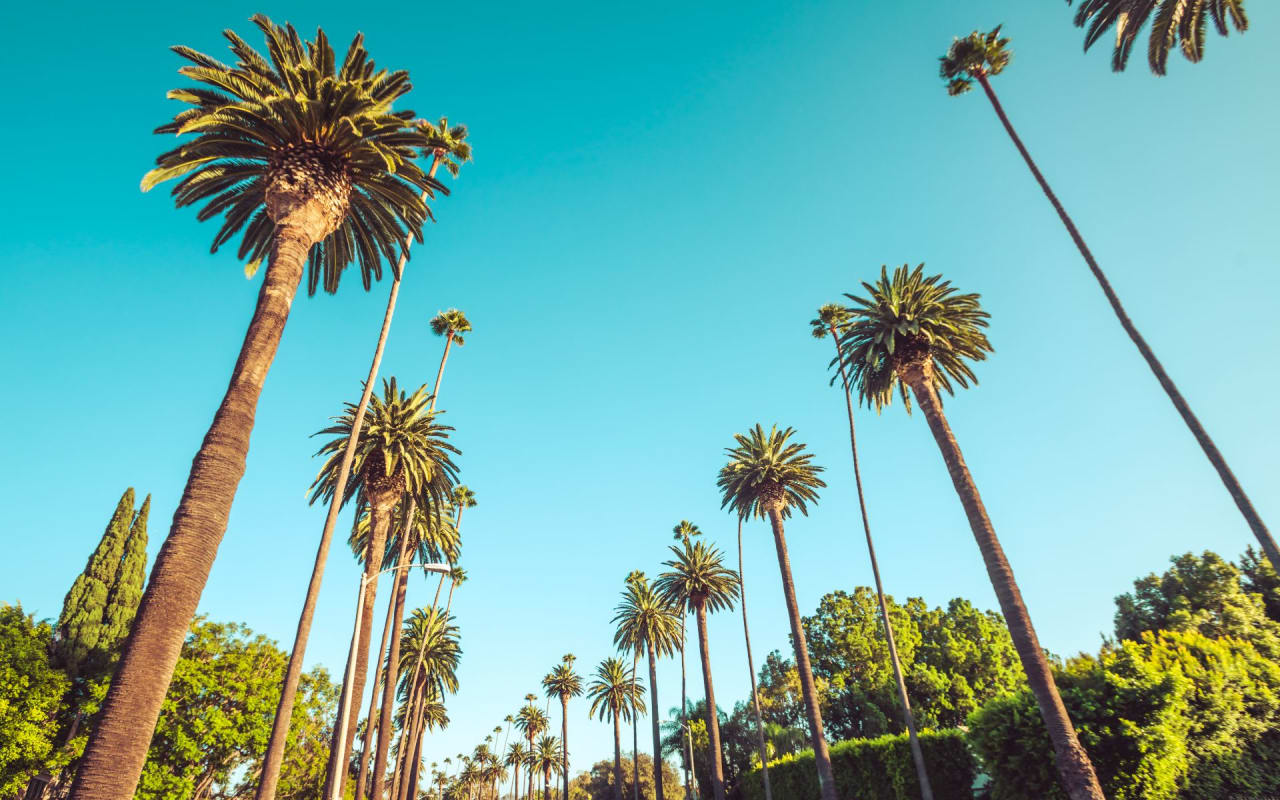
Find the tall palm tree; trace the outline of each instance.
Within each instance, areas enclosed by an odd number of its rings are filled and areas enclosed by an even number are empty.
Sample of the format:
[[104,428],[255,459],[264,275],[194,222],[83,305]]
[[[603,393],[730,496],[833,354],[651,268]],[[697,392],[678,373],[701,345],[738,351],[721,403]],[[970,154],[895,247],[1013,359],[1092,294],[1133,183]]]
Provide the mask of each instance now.
[[[376,576],[381,572],[385,545],[395,506],[407,498],[416,498],[424,508],[438,508],[447,502],[458,472],[450,456],[460,451],[446,440],[452,428],[436,423],[436,413],[428,410],[429,396],[424,385],[410,395],[398,389],[394,378],[384,383],[383,398],[373,397],[353,459],[351,477],[345,487],[337,484],[340,463],[349,438],[353,435],[355,407],[349,404],[345,413],[316,435],[333,435],[317,453],[329,456],[311,487],[312,502],[342,493],[346,499],[359,495],[361,506],[368,506],[370,533],[364,560],[364,594],[355,663],[348,681],[344,681],[344,698],[362,698],[365,682],[377,584]],[[346,764],[354,740],[355,726],[348,726],[342,742],[336,729],[330,756],[330,775],[334,764]],[[339,709],[349,703],[342,698]]]
[[458,629],[447,616],[441,616],[432,609],[417,609],[409,615],[402,629],[401,651],[415,653],[411,668],[403,661],[398,678],[399,692],[411,714],[407,718],[408,724],[403,724],[399,748],[402,763],[398,769],[399,778],[395,795],[400,798],[415,798],[421,759],[421,738],[430,727],[447,725],[448,719],[443,714],[442,700],[447,694],[456,692],[458,687],[457,670],[461,657]]
[[[640,800],[640,790],[638,748],[638,714],[632,717],[633,739],[633,800]],[[615,634],[615,644],[621,644],[620,652],[632,654],[632,673],[633,687],[634,689],[638,675],[638,664],[641,652],[642,642],[634,641],[626,641],[620,642]],[[645,573],[641,570],[632,570],[625,580],[625,585],[630,586],[636,583],[646,583]]]
[[1112,70],[1118,72],[1125,70],[1134,41],[1145,24],[1155,15],[1149,36],[1148,61],[1151,71],[1158,76],[1165,76],[1169,52],[1176,41],[1187,60],[1193,63],[1199,62],[1203,56],[1205,29],[1210,18],[1220,36],[1228,36],[1228,20],[1241,34],[1248,29],[1248,20],[1244,10],[1244,0],[1083,0],[1073,20],[1077,27],[1088,27],[1084,44],[1086,53],[1110,28],[1115,27],[1115,42],[1112,59]]
[[463,312],[454,307],[446,311],[438,313],[430,322],[430,326],[434,334],[445,336],[445,346],[436,379],[436,388],[437,394],[444,370],[452,345],[456,343],[460,347],[464,345],[464,339],[462,335],[471,331],[471,325]]
[[624,651],[644,649],[648,658],[650,689],[650,712],[654,754],[653,763],[656,799],[663,800],[661,742],[656,667],[656,659],[673,655],[679,645],[679,625],[677,621],[676,604],[659,594],[647,580],[642,575],[635,580],[629,580],[621,602],[616,608],[612,623],[617,626],[613,643]]
[[230,30],[225,33],[239,62],[232,67],[187,47],[174,47],[175,53],[193,63],[179,72],[204,87],[170,91],[169,96],[191,106],[157,129],[160,134],[193,135],[158,157],[157,166],[142,179],[143,190],[179,177],[173,192],[178,207],[204,202],[199,220],[224,215],[213,249],[240,235],[239,257],[249,259],[252,271],[266,259],[267,270],[229,385],[195,458],[168,536],[157,557],[122,658],[73,784],[73,795],[85,799],[128,797],[134,792],[167,687],[225,530],[236,489],[244,471],[256,406],[304,272],[312,293],[322,280],[326,291],[336,291],[343,268],[358,259],[366,289],[380,272],[383,258],[392,261],[406,232],[418,236],[428,213],[418,191],[445,188],[413,163],[426,139],[409,124],[413,112],[392,112],[392,104],[410,88],[407,72],[376,73],[358,36],[340,65],[323,31],[307,43],[295,31],[257,14],[252,20],[269,41],[268,61]]
[[1016,582],[969,470],[941,407],[938,388],[953,394],[953,381],[963,387],[977,381],[968,362],[983,360],[992,349],[984,332],[988,317],[975,294],[960,294],[939,275],[923,276],[923,264],[911,270],[904,264],[889,277],[885,268],[876,284],[862,283],[868,297],[847,295],[854,304],[853,318],[840,335],[840,360],[850,368],[850,384],[857,387],[861,399],[878,410],[892,402],[895,388],[909,411],[908,387],[924,415],[939,447],[974,534],[1017,651],[1053,743],[1057,766],[1066,792],[1072,800],[1101,800],[1103,793],[1088,756],[1079,741],[1059,695],[1045,653],[1039,643]]
[[696,620],[706,699],[711,768],[710,779],[715,800],[725,800],[722,751],[710,663],[706,613],[732,609],[739,592],[739,577],[733,570],[724,566],[722,552],[701,541],[690,541],[680,547],[670,546],[674,559],[663,563],[672,569],[659,576],[654,586],[666,603],[692,611]]
[[562,749],[561,742],[551,735],[544,735],[539,738],[533,753],[533,766],[543,774],[544,786],[543,796],[544,800],[551,800],[551,776],[553,772],[559,772],[561,768],[561,759]]
[[[309,635],[341,503],[336,495],[329,504],[296,633],[256,792],[256,800],[274,800]],[[462,163],[471,159],[471,147],[465,140],[468,132],[465,126],[449,126],[443,117],[438,127],[424,120],[415,121],[418,130],[428,138],[428,145],[424,153],[430,155],[428,178],[434,180],[438,168],[442,165],[456,178]],[[404,238],[370,368],[356,412],[354,429],[361,429],[371,393],[376,381],[407,264],[408,248],[413,238],[412,233]],[[344,454],[338,477],[338,484],[344,484],[349,478],[357,437],[352,437]],[[419,197],[424,203],[431,195],[431,189],[424,189]]]
[[564,798],[568,797],[569,790],[568,786],[569,776],[567,742],[567,714],[569,698],[581,696],[583,689],[581,677],[574,672],[573,665],[576,658],[573,654],[566,654],[559,665],[543,678],[542,684],[548,698],[558,697],[562,705],[562,736],[560,740],[562,748],[560,771],[563,782]]
[[[527,694],[526,699],[526,705],[522,707],[517,715],[516,725],[526,737],[529,751],[533,752],[535,748],[535,739],[546,731],[549,726],[549,721],[545,713],[533,703],[538,699],[535,694]],[[529,772],[527,796],[532,796],[534,790],[533,773]]]
[[[745,579],[743,559],[742,532],[742,519],[738,518],[737,527],[738,574],[741,598],[741,607],[752,697],[752,707],[756,725],[764,791],[766,800],[772,800],[771,783],[768,770],[768,750],[760,708],[754,665],[750,641],[748,619],[745,594]],[[924,798],[924,800],[932,800],[931,795]]]
[[586,695],[591,701],[589,713],[592,718],[613,722],[614,742],[614,800],[622,800],[623,775],[621,763],[620,734],[620,721],[629,721],[634,714],[643,712],[644,687],[637,683],[634,667],[629,673],[622,659],[610,656],[600,663],[595,671],[593,679],[586,689]]
[[725,450],[730,460],[719,472],[717,484],[722,494],[722,507],[729,507],[742,521],[752,517],[768,517],[772,528],[791,629],[792,640],[819,778],[822,800],[836,800],[837,794],[804,632],[800,617],[785,536],[784,521],[794,509],[807,516],[807,504],[817,501],[817,490],[827,485],[817,476],[824,468],[812,464],[812,455],[805,452],[805,444],[788,442],[795,431],[790,428],[780,431],[774,426],[767,434],[759,423],[747,434],[734,434],[736,446]]
[[[695,796],[694,790],[692,738],[688,726],[688,707],[685,651],[686,647],[686,624],[687,615],[682,603],[680,609],[680,632],[681,690],[682,699],[680,711],[680,721],[682,736],[686,745],[685,774],[685,790],[687,798]],[[673,539],[687,544],[693,538],[701,535],[700,528],[687,520],[681,520],[673,529]]]
[[[975,32],[965,38],[954,40],[948,52],[941,60],[941,76],[948,81],[948,92],[954,96],[970,91],[974,79],[982,87],[1003,126],[1070,235],[1104,293],[1122,327],[1135,345],[1221,479],[1272,564],[1280,566],[1280,549],[1212,439],[1199,421],[1162,365],[1130,319],[1106,276],[1101,270],[1080,233],[1042,174],[1014,129],[991,86],[990,77],[999,74],[1009,63],[1011,54],[1007,47],[1009,39],[1000,37],[998,27],[987,33]],[[1192,0],[1185,0],[1176,6],[1202,5]]]
[[521,741],[517,740],[509,745],[505,756],[504,763],[513,769],[513,800],[519,800],[519,774],[521,766],[527,763],[529,756],[529,751]]
[[816,339],[831,338],[836,351],[832,364],[837,366],[846,404],[854,477],[861,518],[878,598],[889,657],[892,666],[912,755],[923,800],[933,800],[933,794],[918,736],[888,611],[872,537],[861,478],[854,419],[852,393],[846,368],[840,357],[839,335],[852,318],[852,312],[838,304],[826,304],[819,308],[817,317],[810,322],[812,336]]

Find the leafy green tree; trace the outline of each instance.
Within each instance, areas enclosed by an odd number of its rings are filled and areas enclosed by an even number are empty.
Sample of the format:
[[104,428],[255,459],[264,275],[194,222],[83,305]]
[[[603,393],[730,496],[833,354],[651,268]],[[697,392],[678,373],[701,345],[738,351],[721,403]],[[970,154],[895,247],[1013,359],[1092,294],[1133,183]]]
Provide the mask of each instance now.
[[407,234],[419,237],[428,212],[417,191],[445,188],[413,163],[430,139],[411,124],[412,111],[392,112],[392,103],[410,89],[407,72],[377,72],[358,36],[340,63],[322,30],[308,43],[290,26],[282,27],[257,14],[252,20],[269,41],[266,59],[232,31],[225,34],[238,61],[233,67],[185,46],[173,50],[191,63],[179,72],[200,87],[172,90],[169,97],[190,105],[155,132],[183,137],[141,181],[144,190],[177,178],[173,193],[178,207],[203,203],[198,219],[223,218],[212,249],[240,236],[239,257],[248,259],[251,272],[266,259],[262,289],[225,394],[192,465],[169,535],[156,560],[129,643],[76,777],[73,794],[81,800],[118,800],[134,792],[166,691],[226,527],[235,492],[244,470],[257,402],[304,272],[309,273],[308,288],[335,291],[345,266],[356,260],[366,287],[381,273],[381,260],[393,261]]
[[[630,794],[633,788],[629,781],[621,787],[616,783],[612,761],[604,760],[596,763],[587,771],[579,773],[571,782],[567,797],[571,800],[612,800],[616,797],[615,790],[620,794]],[[656,800],[656,792],[653,780],[653,759],[647,754],[641,753],[638,757],[635,772],[640,775],[639,794],[643,800]],[[681,789],[680,778],[668,763],[658,760],[662,771],[663,795],[670,797],[678,797]],[[632,758],[623,757],[621,761],[623,774],[631,775]]]
[[[784,657],[780,652],[775,650],[767,655],[759,671],[759,692],[762,716],[767,728],[772,727],[802,730],[805,739],[810,737],[801,680],[793,659]],[[827,708],[829,689],[824,678],[814,673],[815,691],[824,718],[830,712]]]
[[[1117,295],[1072,220],[1038,168],[1012,125],[991,86],[990,78],[1002,72],[1011,59],[1007,38],[1000,37],[998,27],[986,33],[976,31],[963,39],[956,38],[941,62],[940,75],[947,83],[948,93],[954,96],[969,92],[975,79],[982,88],[1003,126],[1070,235],[1107,299],[1121,326],[1134,344],[1221,479],[1273,566],[1280,563],[1280,549],[1220,452],[1126,312]],[[1204,3],[1199,0],[1165,0],[1164,9],[1187,9],[1193,5],[1202,12]],[[1194,17],[1184,17],[1188,24],[1194,24]],[[1211,4],[1234,0],[1209,0]],[[1155,0],[1131,0],[1148,4]]]
[[569,698],[580,696],[583,691],[581,677],[572,669],[576,657],[567,653],[562,659],[562,663],[556,667],[543,679],[542,684],[548,698],[556,698],[560,700],[562,707],[561,761],[557,772],[562,776],[564,796],[568,796],[569,771],[567,741],[567,715]]
[[128,636],[143,594],[146,575],[147,545],[147,527],[151,498],[148,494],[131,521],[122,558],[111,585],[103,618],[104,632],[99,644],[111,642],[112,650],[117,650]]
[[1280,576],[1272,565],[1260,554],[1251,547],[1247,547],[1240,560],[1239,566],[1246,591],[1257,594],[1261,599],[1267,615],[1273,621],[1280,622]]
[[812,455],[805,452],[805,444],[787,442],[795,431],[790,428],[780,431],[774,426],[767,435],[758,423],[747,435],[735,434],[736,447],[726,449],[730,461],[720,470],[717,484],[722,493],[722,507],[729,507],[742,521],[752,517],[768,518],[773,532],[791,630],[792,641],[823,800],[836,800],[836,791],[831,763],[822,722],[822,714],[810,664],[808,649],[801,621],[785,537],[784,521],[795,509],[807,516],[807,504],[816,502],[818,489],[827,485],[817,476],[823,468],[812,464]]
[[1220,36],[1228,36],[1228,21],[1239,32],[1247,31],[1248,21],[1244,8],[1244,0],[1083,0],[1074,18],[1075,26],[1087,29],[1084,45],[1085,52],[1111,29],[1115,29],[1115,42],[1112,59],[1112,69],[1117,72],[1124,71],[1134,43],[1143,27],[1154,17],[1149,35],[1148,62],[1152,73],[1161,76],[1166,74],[1168,55],[1175,42],[1188,61],[1195,63],[1203,58],[1204,35],[1210,19]]
[[51,764],[57,743],[60,707],[70,687],[70,682],[66,675],[52,664],[49,655],[53,642],[53,629],[45,622],[37,623],[19,607],[0,603],[0,797],[15,797],[23,790],[30,779]]
[[593,680],[587,685],[586,696],[591,701],[589,712],[594,719],[613,722],[614,738],[614,761],[613,800],[622,800],[623,774],[622,768],[620,722],[631,720],[633,715],[643,711],[644,689],[635,676],[634,667],[629,671],[619,657],[609,657],[600,663],[595,670]]

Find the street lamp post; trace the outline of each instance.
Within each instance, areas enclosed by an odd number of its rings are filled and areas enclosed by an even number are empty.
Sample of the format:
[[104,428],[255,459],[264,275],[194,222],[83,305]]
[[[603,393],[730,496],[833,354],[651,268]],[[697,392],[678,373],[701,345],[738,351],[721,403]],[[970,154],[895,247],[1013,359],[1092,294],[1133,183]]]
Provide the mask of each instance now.
[[[354,672],[359,633],[363,619],[364,605],[363,599],[366,587],[384,574],[414,567],[420,567],[426,572],[445,574],[451,573],[451,568],[448,564],[435,563],[427,564],[407,563],[387,568],[369,576],[362,575],[359,584],[357,596],[357,611],[343,683],[342,701],[337,722],[337,735],[334,740],[341,747],[346,737],[352,700],[350,690]],[[331,792],[330,800],[338,800],[342,797],[343,779],[346,767],[341,757],[332,760],[330,779]]]

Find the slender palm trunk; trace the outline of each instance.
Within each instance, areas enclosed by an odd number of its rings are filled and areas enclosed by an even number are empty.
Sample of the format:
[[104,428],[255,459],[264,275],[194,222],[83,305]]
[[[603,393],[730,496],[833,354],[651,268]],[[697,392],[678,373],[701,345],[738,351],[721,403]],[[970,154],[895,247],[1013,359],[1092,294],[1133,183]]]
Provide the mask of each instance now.
[[544,769],[544,800],[550,800],[550,769]]
[[798,671],[820,783],[821,800],[837,800],[837,792],[819,704],[811,668],[806,639],[795,595],[795,588],[785,538],[785,533],[780,504],[775,504],[769,507],[768,511],[775,542],[791,630]]
[[662,783],[662,771],[661,740],[659,724],[659,704],[656,667],[656,654],[652,642],[648,642],[647,646],[650,686],[651,723],[653,744],[653,766],[655,786],[655,800],[664,800],[664,795]]
[[686,640],[685,629],[686,614],[682,607],[681,614],[681,641],[680,650],[681,672],[681,704],[680,713],[681,735],[687,743],[687,756],[684,770],[685,776],[685,795],[687,800],[694,796],[692,787],[691,770],[693,759],[691,737],[688,736],[686,660],[685,655]]
[[910,387],[939,447],[981,553],[1012,638],[1053,745],[1056,763],[1064,788],[1071,800],[1104,800],[1104,795],[1087,754],[1081,745],[1056,687],[1048,661],[1040,645],[1015,579],[963,456],[945,417],[932,382],[931,365],[927,362],[923,365],[913,365],[904,370],[902,376]]
[[615,800],[623,800],[623,775],[621,763],[619,708],[612,708],[613,713],[614,751],[614,796]]
[[562,749],[562,755],[561,769],[564,797],[568,798],[569,784],[568,751],[567,744],[567,710],[569,694],[561,694],[560,696],[562,703],[562,735],[561,739]]
[[519,774],[520,766],[518,761],[514,766],[513,783],[513,793],[514,795],[513,800],[519,800]]
[[[396,682],[400,664],[400,628],[403,622],[409,570],[405,567],[396,573],[395,593],[390,604],[395,622],[395,632],[387,649],[386,676],[383,680],[381,710],[378,725],[378,734],[374,762],[371,797],[378,800],[383,797],[383,785],[392,733],[392,718],[395,704]],[[400,538],[398,565],[406,565],[409,551],[408,544],[413,526],[412,522],[416,513],[416,500],[410,497]],[[378,692],[376,681],[373,696]]]
[[1046,196],[1057,213],[1103,291],[1121,325],[1135,345],[1214,468],[1273,566],[1280,571],[1280,548],[1211,438],[1192,411],[1171,378],[1128,316],[1105,274],[1101,270],[1078,230],[1033,160],[1008,118],[985,74],[977,74],[977,78],[999,119]]
[[[371,693],[369,707],[366,717],[366,726],[363,743],[361,761],[356,785],[355,800],[361,800],[365,797],[370,761],[373,754],[375,727],[380,742],[384,731],[384,724],[380,719],[377,725],[373,724],[374,712],[377,707],[380,682],[382,675],[381,671],[375,669],[373,689]],[[398,629],[396,603],[391,601],[388,605],[386,618],[378,650],[379,655],[388,648],[388,638],[393,628]],[[398,553],[397,564],[404,563],[406,539],[402,533]],[[395,574],[396,596],[399,596],[401,579],[405,577],[405,570]],[[380,797],[375,791],[371,796]],[[394,685],[393,678],[390,685]]]
[[[766,800],[772,800],[771,784],[768,771],[768,753],[758,698],[758,694],[750,641],[745,594],[745,580],[743,566],[742,527],[742,519],[739,517],[737,538],[738,548],[738,571],[740,590],[740,598],[752,696],[753,711],[757,729],[759,749],[762,768],[762,776]],[[930,796],[923,800],[933,800]]]
[[633,794],[634,800],[640,800],[640,790],[638,756],[638,710],[635,705],[635,700],[634,696],[636,692],[639,650],[635,649],[633,658],[632,681],[632,688],[630,701],[632,705],[633,740]]
[[841,358],[837,329],[831,325],[830,332],[836,346],[837,358],[846,403],[854,476],[862,522],[886,638],[887,646],[909,739],[909,743],[923,800],[933,800],[933,794],[918,736],[887,607],[873,542],[861,479],[851,390],[844,362]]
[[262,287],[226,392],[192,464],[192,468],[169,533],[157,557],[120,662],[98,720],[91,734],[70,793],[77,800],[120,800],[134,795],[164,697],[226,528],[236,489],[244,473],[256,408],[268,370],[274,359],[313,239],[301,227],[278,227]]
[[[534,781],[535,777],[531,764],[527,774],[527,797],[532,799],[535,789]],[[530,754],[533,754],[533,739],[532,728],[530,728],[527,738]]]
[[707,619],[704,598],[694,598],[694,603],[706,702],[706,717],[709,740],[709,758],[711,766],[709,777],[712,787],[714,800],[725,800],[722,754],[717,710],[714,693],[709,654],[709,643],[706,625]]

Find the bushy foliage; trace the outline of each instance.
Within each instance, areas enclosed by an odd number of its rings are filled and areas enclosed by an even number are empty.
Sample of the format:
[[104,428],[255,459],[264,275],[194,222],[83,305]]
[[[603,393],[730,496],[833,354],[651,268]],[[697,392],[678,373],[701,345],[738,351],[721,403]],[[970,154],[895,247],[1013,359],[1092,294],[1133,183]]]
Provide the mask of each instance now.
[[[907,737],[890,735],[872,739],[854,739],[831,745],[830,751],[838,796],[860,800],[914,800],[919,797],[919,788]],[[976,772],[975,763],[961,731],[957,730],[923,731],[919,737],[936,800],[971,800]],[[812,750],[770,761],[769,769],[773,797],[791,800],[815,800],[821,796]],[[756,768],[742,776],[740,787],[742,800],[762,800],[764,793],[761,771]]]
[[0,604],[0,797],[12,797],[18,795],[31,777],[46,767],[55,747],[58,730],[57,712],[70,683],[64,674],[50,663],[49,654],[53,633],[48,623],[37,623],[20,608]]
[[[594,763],[589,771],[580,773],[570,781],[569,797],[581,800],[613,800],[614,766],[612,758]],[[643,800],[653,800],[655,796],[653,780],[653,762],[649,755],[642,752],[639,756],[640,795]],[[664,797],[677,798],[684,796],[681,780],[674,769],[664,761],[662,766]],[[624,755],[622,759],[623,787],[623,796],[630,799],[633,795],[633,768],[631,759]]]
[[[1137,641],[1123,641],[1105,648],[1098,658],[1077,658],[1056,676],[1060,693],[1109,798],[1116,800],[1208,800],[1215,798],[1266,796],[1280,791],[1280,666],[1262,656],[1252,644],[1238,639],[1211,639],[1194,630],[1144,632]],[[1054,769],[1049,739],[1029,691],[989,703],[971,718],[971,741],[986,771],[992,776],[992,800],[1013,800],[1027,797],[1064,798]]]

